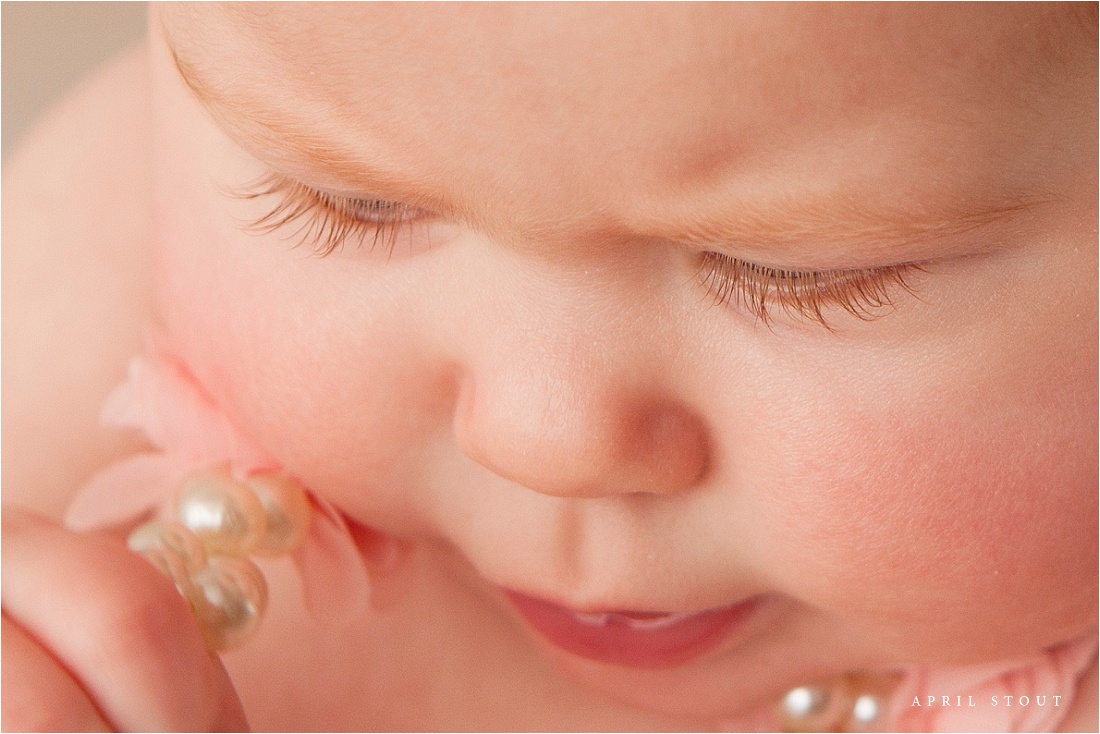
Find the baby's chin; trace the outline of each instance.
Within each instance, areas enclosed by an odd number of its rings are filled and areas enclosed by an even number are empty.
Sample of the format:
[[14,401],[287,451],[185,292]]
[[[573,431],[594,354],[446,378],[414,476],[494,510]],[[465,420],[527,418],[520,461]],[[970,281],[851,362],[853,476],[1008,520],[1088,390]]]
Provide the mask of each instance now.
[[[572,608],[559,601],[530,596],[487,579],[453,546],[429,545],[430,564],[441,564],[440,576],[459,582],[471,603],[463,606],[472,616],[469,629],[485,629],[484,619],[494,619],[494,637],[518,646],[526,657],[550,663],[558,672],[598,697],[651,714],[709,725],[770,706],[784,690],[864,664],[867,655],[848,648],[850,641],[839,637],[834,623],[778,594],[761,594],[693,614],[678,610],[660,611],[652,605],[645,610]],[[508,583],[519,584],[519,574]]]

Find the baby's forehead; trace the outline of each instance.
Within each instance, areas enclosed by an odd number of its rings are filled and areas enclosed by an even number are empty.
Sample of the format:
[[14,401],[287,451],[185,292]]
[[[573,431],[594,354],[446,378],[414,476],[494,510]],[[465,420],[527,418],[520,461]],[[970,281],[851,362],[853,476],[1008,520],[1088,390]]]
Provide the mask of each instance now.
[[[168,40],[191,88],[242,137],[268,135],[280,146],[295,137],[313,145],[298,157],[339,161],[401,162],[402,175],[418,180],[465,180],[521,219],[546,219],[548,212],[522,209],[556,191],[564,202],[604,195],[592,208],[643,218],[653,202],[676,209],[675,190],[704,187],[681,198],[686,209],[714,195],[736,199],[729,186],[762,190],[781,178],[786,193],[812,202],[820,183],[791,174],[814,169],[835,188],[851,178],[879,191],[894,187],[866,162],[934,180],[946,199],[965,191],[998,198],[977,186],[966,171],[980,171],[984,179],[1027,180],[1038,160],[1006,159],[999,151],[1018,148],[1021,130],[1043,129],[1047,106],[1075,53],[1094,68],[1095,48],[1072,10],[1024,4],[986,8],[979,4],[497,4],[187,4],[164,13]],[[623,196],[638,203],[633,214],[613,199],[620,182],[629,182]],[[510,171],[538,172],[537,191],[522,189],[530,177],[509,176]],[[912,202],[923,199],[919,184],[898,196]],[[991,175],[990,164],[1010,168]]]
[[934,75],[944,67],[962,69],[975,59],[1032,66],[1060,61],[1095,43],[1095,3],[1024,3],[982,8],[979,4],[918,6],[895,4],[650,3],[646,4],[588,3],[441,3],[198,3],[178,4],[164,12],[170,24],[191,38],[253,40],[287,61],[307,62],[318,55],[359,71],[362,58],[383,59],[395,65],[449,61],[463,68],[490,68],[520,77],[549,69],[560,75],[580,65],[586,74],[602,77],[667,68],[689,70],[701,79],[709,69],[730,85],[730,73],[771,81],[787,75],[811,72],[820,78],[834,68],[852,76],[878,77],[923,63],[924,73]]

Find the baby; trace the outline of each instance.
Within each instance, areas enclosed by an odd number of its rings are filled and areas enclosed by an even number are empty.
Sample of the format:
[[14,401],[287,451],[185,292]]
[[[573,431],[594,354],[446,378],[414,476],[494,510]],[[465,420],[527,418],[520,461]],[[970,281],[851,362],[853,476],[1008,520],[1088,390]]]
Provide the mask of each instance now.
[[[148,45],[111,65],[32,134],[4,172],[4,728],[343,730],[574,730],[1055,728],[1097,730],[1097,5],[570,4],[566,5],[195,5],[151,7]],[[164,369],[325,508],[368,576],[370,602],[324,620],[312,617],[302,596],[349,591],[338,571],[265,559],[271,606],[255,640],[221,657],[207,653],[200,627],[172,585],[123,542],[132,525],[78,533],[57,523],[79,486],[99,470],[144,448],[143,438],[96,427],[100,407],[153,327],[151,370]]]

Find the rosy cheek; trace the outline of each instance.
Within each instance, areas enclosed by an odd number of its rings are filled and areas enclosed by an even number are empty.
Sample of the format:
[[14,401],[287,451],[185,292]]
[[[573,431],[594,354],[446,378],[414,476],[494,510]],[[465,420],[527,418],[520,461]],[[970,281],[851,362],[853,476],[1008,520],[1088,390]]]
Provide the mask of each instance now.
[[777,535],[791,542],[773,547],[781,581],[791,593],[810,604],[853,623],[880,641],[917,660],[926,655],[990,655],[1025,646],[1040,647],[1079,632],[1095,618],[1097,541],[1095,467],[1088,468],[1089,448],[1083,444],[1089,419],[1069,389],[1061,401],[1037,410],[1020,410],[1010,401],[986,400],[981,406],[961,406],[951,399],[905,404],[905,398],[807,417],[807,423],[825,429],[806,438],[797,473],[800,490],[772,495]]

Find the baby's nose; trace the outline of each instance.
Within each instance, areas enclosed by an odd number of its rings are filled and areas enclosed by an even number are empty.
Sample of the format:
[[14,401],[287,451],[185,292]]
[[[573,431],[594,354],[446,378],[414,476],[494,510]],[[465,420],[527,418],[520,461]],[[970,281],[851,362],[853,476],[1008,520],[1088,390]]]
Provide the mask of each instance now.
[[698,414],[680,402],[640,389],[624,388],[601,369],[587,369],[573,362],[545,358],[537,364],[500,365],[466,375],[456,409],[455,432],[458,445],[471,458],[501,476],[537,492],[553,496],[593,498],[633,493],[670,494],[689,489],[701,479],[707,468],[709,452],[706,428]]

